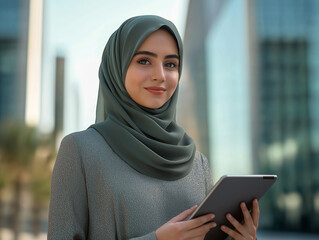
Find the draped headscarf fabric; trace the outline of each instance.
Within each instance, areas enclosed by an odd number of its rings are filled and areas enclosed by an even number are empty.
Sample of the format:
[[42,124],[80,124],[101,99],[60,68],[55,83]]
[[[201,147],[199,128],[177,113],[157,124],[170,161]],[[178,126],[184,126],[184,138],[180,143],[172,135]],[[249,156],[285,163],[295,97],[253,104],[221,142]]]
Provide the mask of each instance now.
[[178,92],[178,87],[171,98],[160,108],[154,109],[144,107],[136,103],[129,95],[125,88],[125,79],[127,70],[135,53],[146,38],[152,33],[159,29],[165,29],[175,38],[178,48],[180,61],[179,72],[179,78],[181,74],[183,50],[182,52],[182,42],[179,34],[173,23],[158,16],[146,15],[131,18],[125,21],[111,36],[107,43],[102,56],[102,60],[99,71],[99,76],[100,82],[96,118],[96,124],[91,126],[101,134],[112,149],[118,156],[133,168],[144,175],[164,180],[176,180],[182,178],[188,174],[191,170],[195,153],[195,145],[193,141],[186,133],[183,128],[176,123],[176,104]]

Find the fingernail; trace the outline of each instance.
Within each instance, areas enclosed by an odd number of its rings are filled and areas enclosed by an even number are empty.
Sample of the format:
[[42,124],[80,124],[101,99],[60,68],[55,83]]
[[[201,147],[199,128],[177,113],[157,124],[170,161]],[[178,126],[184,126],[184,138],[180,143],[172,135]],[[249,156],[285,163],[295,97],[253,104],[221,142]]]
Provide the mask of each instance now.
[[211,219],[215,218],[215,215],[213,213],[210,217]]
[[224,225],[223,224],[220,228],[223,230],[225,230],[226,229]]
[[214,221],[211,225],[212,228],[216,227],[217,225]]
[[241,207],[245,207],[246,206],[245,202],[242,202],[241,205]]
[[232,215],[228,213],[226,216],[228,218],[232,219]]

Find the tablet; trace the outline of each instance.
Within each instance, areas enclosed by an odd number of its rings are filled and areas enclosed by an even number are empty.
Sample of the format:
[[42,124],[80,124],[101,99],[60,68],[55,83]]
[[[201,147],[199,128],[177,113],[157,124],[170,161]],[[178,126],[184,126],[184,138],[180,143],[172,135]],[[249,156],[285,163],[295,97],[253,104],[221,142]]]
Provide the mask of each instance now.
[[277,179],[276,175],[226,175],[219,179],[219,181],[215,184],[210,192],[200,204],[198,207],[189,218],[190,219],[198,217],[206,214],[213,213],[216,215],[213,221],[217,223],[217,227],[210,230],[206,235],[205,240],[211,239],[218,240],[226,239],[227,234],[220,230],[220,225],[226,225],[232,228],[232,226],[225,217],[227,213],[231,213],[240,223],[243,219],[242,212],[240,206],[240,202],[245,202],[250,211],[252,207],[252,200],[256,198],[259,200],[269,189]]

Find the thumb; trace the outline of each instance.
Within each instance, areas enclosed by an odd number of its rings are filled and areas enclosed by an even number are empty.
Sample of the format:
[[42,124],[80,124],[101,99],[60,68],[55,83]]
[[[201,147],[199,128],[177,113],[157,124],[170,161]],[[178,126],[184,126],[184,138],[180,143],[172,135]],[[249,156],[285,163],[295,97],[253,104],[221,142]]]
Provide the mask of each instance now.
[[197,207],[197,205],[194,206],[184,211],[178,215],[174,217],[169,221],[167,222],[172,223],[179,222],[185,220],[188,216],[192,214]]

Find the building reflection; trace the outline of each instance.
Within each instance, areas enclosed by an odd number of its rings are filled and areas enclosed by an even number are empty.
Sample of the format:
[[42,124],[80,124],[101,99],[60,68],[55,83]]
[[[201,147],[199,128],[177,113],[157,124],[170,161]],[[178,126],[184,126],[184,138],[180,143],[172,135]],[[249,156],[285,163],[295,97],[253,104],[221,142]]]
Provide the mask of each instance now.
[[184,89],[194,89],[192,95],[181,89],[181,101],[189,103],[195,110],[179,110],[179,118],[187,130],[191,132],[195,130],[195,139],[200,150],[209,156],[215,181],[223,174],[236,174],[259,173],[278,174],[278,181],[271,191],[261,201],[262,215],[260,224],[262,229],[278,230],[283,231],[319,232],[319,113],[318,109],[319,97],[319,54],[319,2],[315,0],[258,0],[254,1],[236,0],[195,1],[190,0],[185,35],[185,74],[183,78],[185,85]]
[[259,53],[258,51],[259,72],[256,86],[259,94],[256,100],[259,104],[258,111],[258,120],[259,130],[256,134],[257,145],[256,149],[260,172],[276,172],[282,180],[278,184],[270,196],[266,199],[265,204],[274,214],[268,214],[268,222],[264,224],[271,228],[314,232],[319,230],[319,222],[318,195],[319,191],[318,178],[319,165],[318,136],[318,111],[314,106],[318,104],[319,89],[315,87],[318,81],[318,64],[319,60],[317,52],[319,45],[318,39],[319,27],[319,20],[316,16],[319,12],[319,6],[318,1],[309,0],[305,1],[256,1],[256,16]]
[[25,116],[26,82],[27,47],[28,27],[28,1],[23,1],[14,0],[10,1],[0,1],[0,123],[10,118],[14,118],[24,120]]

